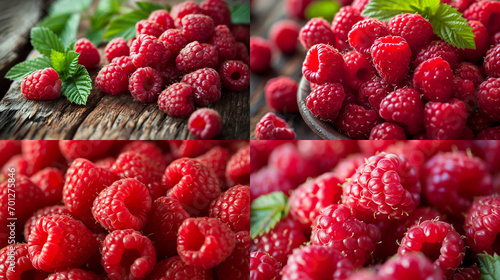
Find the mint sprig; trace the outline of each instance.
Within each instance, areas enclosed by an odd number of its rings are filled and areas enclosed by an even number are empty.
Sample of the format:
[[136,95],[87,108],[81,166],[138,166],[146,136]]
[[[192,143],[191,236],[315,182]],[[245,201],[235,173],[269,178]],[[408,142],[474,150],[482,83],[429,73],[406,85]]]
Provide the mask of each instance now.
[[38,70],[52,67],[51,61],[49,57],[38,57],[36,58],[22,62],[12,67],[5,77],[11,80],[22,80],[27,76]]
[[465,48],[472,49],[476,48],[474,40],[475,36],[471,28],[468,24],[466,19],[462,17],[462,13],[459,12],[454,8],[446,4],[441,4],[439,0],[407,0],[403,1],[397,0],[371,0],[365,8],[362,15],[379,19],[383,21],[387,21],[397,15],[407,13],[418,13],[428,20],[432,25],[435,34],[448,43],[458,48],[465,49]]
[[494,254],[493,256],[486,254],[478,254],[478,256],[480,267],[480,275],[479,279],[482,280],[495,280],[500,279],[500,256],[495,253]]
[[289,208],[287,196],[282,192],[274,192],[267,195],[261,196],[254,200],[251,205],[250,233],[252,239],[258,236],[266,233],[270,231],[281,220],[287,216],[289,212]]
[[67,97],[70,101],[75,103],[79,105],[85,105],[87,101],[90,92],[92,88],[92,81],[87,71],[84,66],[78,65],[76,73],[73,76],[62,83],[61,91],[63,95]]

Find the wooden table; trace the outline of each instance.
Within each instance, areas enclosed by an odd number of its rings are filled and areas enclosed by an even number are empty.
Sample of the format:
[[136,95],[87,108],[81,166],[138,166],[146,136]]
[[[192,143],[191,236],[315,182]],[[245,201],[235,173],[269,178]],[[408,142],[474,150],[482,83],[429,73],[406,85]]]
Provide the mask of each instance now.
[[[303,61],[306,53],[302,46],[298,45],[298,51],[292,56],[288,56],[281,54],[278,50],[274,50],[273,57],[272,69],[265,73],[259,75],[252,73],[251,77],[250,96],[250,112],[251,118],[250,123],[250,135],[251,139],[255,139],[255,126],[262,117],[271,110],[266,103],[264,89],[266,82],[270,79],[280,75],[288,76],[299,82],[302,75],[301,70]],[[276,1],[256,0],[252,16],[252,22],[251,35],[267,38],[269,30],[273,23],[286,18],[283,5],[283,1]],[[276,113],[277,116],[287,120],[287,122],[294,130],[298,139],[306,139],[315,140],[319,139],[309,128],[303,120],[300,114],[289,114],[285,115]]]

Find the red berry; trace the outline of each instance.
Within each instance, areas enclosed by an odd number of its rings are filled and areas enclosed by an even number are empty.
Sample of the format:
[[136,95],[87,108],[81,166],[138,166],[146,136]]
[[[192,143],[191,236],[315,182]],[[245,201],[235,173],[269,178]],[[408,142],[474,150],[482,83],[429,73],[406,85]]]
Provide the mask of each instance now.
[[250,71],[257,73],[262,73],[266,71],[270,68],[271,64],[272,56],[271,44],[265,39],[253,35],[250,39]]
[[169,49],[160,41],[155,37],[150,35],[142,34],[137,37],[132,44],[130,48],[130,56],[132,57],[134,65],[139,68],[140,67],[145,67],[149,66],[155,68],[164,63],[168,60],[171,56]]
[[56,205],[52,206],[48,206],[44,208],[42,208],[34,212],[29,219],[25,222],[24,227],[24,235],[26,240],[27,240],[31,232],[36,225],[37,220],[41,218],[41,217],[57,215],[64,215],[71,216],[71,214],[67,207],[59,205]]
[[411,59],[411,51],[408,44],[404,38],[397,36],[385,36],[387,37],[377,38],[371,48],[371,53],[375,67],[382,78],[383,78],[388,82],[394,84],[401,82],[406,76],[409,70],[408,66],[409,66]]
[[468,20],[476,20],[481,22],[486,27],[489,34],[494,34],[500,31],[500,22],[498,22],[497,18],[500,11],[500,3],[495,1],[479,1],[472,4],[469,8],[464,11],[463,16],[465,18]]
[[370,140],[406,140],[407,138],[404,129],[400,126],[396,124],[392,123],[383,123],[378,125],[373,128],[370,134]]
[[74,280],[86,279],[91,280],[97,280],[98,276],[92,272],[76,268],[70,268],[72,269],[60,270],[50,275],[49,276],[46,280],[65,280],[69,279]]
[[255,137],[259,140],[291,140],[295,139],[295,133],[288,125],[285,121],[279,118],[273,113],[267,113],[264,117],[263,116],[256,126],[255,133]]
[[39,140],[35,141],[31,140],[23,140],[22,143],[22,153],[27,162],[32,165],[35,170],[39,170],[46,167],[50,166],[62,157],[58,146],[58,141],[50,140]]
[[436,57],[423,62],[416,69],[413,78],[413,84],[415,89],[422,93],[425,99],[429,101],[433,101],[446,102],[451,98],[453,86],[453,72],[448,63],[440,57]]
[[17,243],[17,244],[4,247],[0,251],[0,279],[25,279],[29,276],[29,279],[37,280],[41,280],[46,279],[48,273],[34,268],[30,260],[28,252],[28,245],[24,243]]
[[[15,218],[17,218],[17,222],[22,225],[32,214],[35,211],[44,205],[44,194],[29,178],[24,175],[18,174],[16,173],[14,177],[15,181],[13,185],[12,181],[6,181],[0,184],[0,222],[5,222],[10,216],[11,210],[13,206],[10,206],[8,202],[12,200],[12,194],[15,193]],[[12,179],[12,177],[8,178]]]
[[37,100],[52,100],[57,98],[61,90],[61,86],[62,82],[59,78],[59,76],[55,70],[51,68],[46,68],[41,70],[37,70],[23,79],[21,87],[22,94],[28,99]]
[[262,195],[268,194],[277,191],[281,191],[286,194],[291,192],[296,186],[293,180],[287,176],[285,172],[279,169],[270,167],[265,167],[256,172],[250,174],[250,183],[251,199],[253,200]]
[[219,146],[218,146],[211,149],[205,153],[197,157],[196,159],[207,166],[212,169],[219,179],[220,182],[226,182],[225,174],[226,170],[226,166],[229,160],[230,156],[229,152],[225,149]]
[[249,185],[250,181],[250,145],[246,145],[242,147],[236,152],[232,155],[227,164],[226,169],[226,182],[229,187],[239,184],[244,185]]
[[231,13],[230,9],[228,5],[225,1],[221,0],[204,0],[200,5],[201,8],[204,14],[212,18],[214,22],[215,26],[220,25],[225,25],[229,27],[231,24]]
[[193,89],[190,85],[183,83],[176,83],[166,88],[160,95],[158,99],[158,105],[161,110],[170,115],[180,117],[187,117],[191,115],[194,111],[194,105],[193,100],[194,98]]
[[92,42],[85,38],[82,38],[77,41],[76,40],[75,48],[75,52],[79,53],[80,55],[78,59],[80,65],[82,65],[87,69],[91,69],[96,67],[100,62],[100,56],[99,52],[97,48]]
[[111,64],[104,66],[99,72],[96,78],[95,83],[99,90],[105,93],[114,94],[118,94],[126,92],[128,90],[129,82],[127,74],[122,67],[116,64],[112,63]]
[[399,89],[391,93],[384,98],[380,104],[380,114],[385,120],[399,125],[404,128],[407,133],[411,135],[417,134],[423,129],[424,106],[419,93],[415,89],[404,88],[403,89]]
[[423,62],[428,60],[432,58],[440,57],[444,60],[447,61],[451,69],[455,69],[458,60],[457,53],[457,49],[448,43],[442,40],[438,40],[436,41],[432,41],[426,45],[418,52],[414,56],[415,58],[413,63],[415,68],[416,68]]
[[44,198],[45,205],[55,205],[60,203],[62,199],[62,192],[65,180],[64,175],[59,169],[49,167],[39,171],[31,176],[30,180],[34,183],[43,191],[45,200]]
[[257,251],[250,253],[250,277],[252,280],[261,279],[279,279],[280,275],[280,272],[282,268],[282,264],[266,253]]
[[129,56],[129,48],[125,39],[121,37],[117,37],[109,42],[106,46],[105,49],[105,55],[108,62],[112,62],[113,59],[117,57],[125,56]]
[[235,234],[235,240],[236,242],[235,247],[231,255],[218,265],[215,269],[217,275],[220,280],[227,280],[234,279],[233,276],[237,279],[248,279],[250,272],[249,270],[250,266],[250,261],[249,257],[250,253],[250,231],[241,231]]
[[325,83],[337,82],[341,80],[344,63],[342,56],[337,49],[329,45],[321,44],[317,44],[310,48],[303,63],[302,72],[305,78],[312,83],[322,84]]
[[500,100],[500,78],[489,78],[489,79],[480,84],[478,91],[479,103],[479,111],[486,115],[494,121],[500,121],[500,112],[498,108]]
[[393,86],[383,79],[379,77],[374,77],[369,80],[365,82],[360,86],[359,91],[358,97],[360,105],[366,108],[370,107],[378,111],[380,110],[380,105],[383,99],[390,93],[394,91],[394,86]]
[[376,71],[374,67],[369,58],[360,53],[356,51],[350,51],[343,55],[343,58],[345,63],[344,72],[344,76],[345,80],[350,87],[354,89],[359,89],[362,84],[376,76]]
[[234,24],[228,27],[232,28],[231,29],[231,31],[237,42],[245,43],[243,44],[248,47],[250,44],[250,24]]
[[315,0],[286,0],[285,2],[284,0],[285,10],[286,12],[289,17],[299,19],[305,19],[305,13],[306,9],[310,3],[311,3]]
[[464,80],[468,80],[472,81],[475,87],[478,87],[484,80],[484,78],[480,68],[474,64],[467,62],[462,62],[457,65],[454,71],[454,76]]
[[486,74],[491,77],[496,78],[500,78],[500,46],[496,46],[490,49],[489,49],[484,60],[484,69]]
[[267,81],[266,85],[264,90],[265,92],[266,101],[269,107],[274,110],[281,113],[295,113],[299,112],[296,97],[298,88],[298,84],[292,79],[285,76],[281,76]]
[[444,140],[455,139],[460,139],[463,132],[466,127],[467,117],[467,109],[465,103],[462,101],[457,99],[453,99],[448,102],[450,103],[432,102],[427,103],[425,107],[424,121],[427,137],[430,139]]
[[282,53],[287,54],[292,54],[296,51],[297,47],[297,38],[299,38],[299,34],[301,27],[299,24],[291,20],[280,20],[273,24],[269,32],[269,37],[270,39]]
[[203,68],[186,75],[182,78],[182,82],[188,84],[192,86],[194,90],[194,100],[198,105],[202,106],[206,106],[211,103],[216,101],[220,98],[221,94],[221,84],[219,74],[214,69],[208,68]]
[[176,65],[178,70],[182,72],[187,73],[195,71],[202,68],[216,68],[219,62],[218,53],[215,47],[209,44],[201,43],[194,41],[185,46],[180,52],[176,59]]
[[170,15],[167,10],[156,10],[151,13],[148,18],[148,21],[155,23],[161,26],[162,29],[165,30],[172,28],[176,28],[175,27],[174,21]]
[[307,51],[313,46],[317,44],[334,45],[336,40],[335,34],[333,32],[329,23],[325,20],[321,18],[312,18],[300,29],[300,33],[299,38],[302,45]]
[[175,256],[173,257],[167,258],[157,263],[154,269],[148,277],[148,279],[154,280],[175,279],[185,279],[208,280],[213,280],[213,271],[210,269],[205,270],[205,269],[198,268],[188,265],[184,262],[183,262],[179,256]]
[[184,2],[177,4],[173,6],[170,13],[177,27],[181,27],[181,21],[184,16],[191,14],[202,14],[203,12],[202,10],[196,2],[192,1],[184,1]]
[[307,108],[317,117],[325,121],[329,121],[333,122],[338,116],[342,106],[345,96],[344,89],[342,85],[337,83],[326,83],[315,88],[307,98],[306,103]]
[[433,35],[434,35],[433,28],[430,22],[418,14],[407,13],[405,14],[401,14],[394,17],[389,21],[389,29],[390,33],[394,36],[399,36],[404,38],[407,42],[412,50],[413,51],[417,50],[424,45],[430,42]]
[[62,154],[68,162],[72,162],[74,160],[78,158],[83,158],[91,160],[94,160],[106,155],[106,153],[111,147],[113,145],[113,141],[99,140],[88,141],[80,140],[60,140],[59,143],[59,148]]
[[374,18],[369,18],[359,22],[354,25],[348,35],[349,41],[350,46],[360,53],[367,57],[371,57],[370,50],[372,46],[376,39],[383,37],[389,36],[389,30],[386,24]]
[[230,188],[226,191],[222,193],[219,197],[212,201],[210,208],[210,217],[215,218],[227,224],[234,232],[245,231],[249,231],[250,219],[250,190],[248,186],[241,185],[237,185]]
[[435,268],[430,260],[422,254],[418,253],[409,253],[402,256],[397,256],[393,258],[388,260],[380,269],[378,273],[381,278],[375,278],[378,279],[386,279],[403,280],[408,279],[409,275],[418,279],[435,280],[439,280],[443,279],[443,273],[439,270]]
[[136,70],[132,75],[129,80],[129,89],[133,97],[141,102],[151,102],[156,101],[157,96],[161,91],[163,87],[163,80],[159,73],[154,69],[150,67],[144,67]]
[[136,37],[137,37],[144,34],[145,35],[149,35],[158,38],[165,30],[162,26],[154,22],[147,20],[141,20],[136,23],[135,27],[136,31]]
[[209,43],[215,46],[218,52],[220,61],[230,60],[236,58],[236,41],[234,37],[228,27],[224,25],[220,25],[215,27],[212,38],[210,39]]
[[334,124],[337,129],[342,133],[351,138],[356,139],[368,139],[372,129],[381,122],[381,120],[377,112],[373,110],[368,110],[358,105],[348,104],[340,113],[339,117],[335,120]]
[[169,29],[162,33],[161,35],[158,39],[164,44],[166,48],[168,48],[170,52],[172,57],[176,57],[179,53],[188,43],[187,39],[184,36],[182,31],[178,29]]
[[228,60],[223,63],[219,70],[221,81],[223,86],[232,91],[237,91],[242,90],[246,88],[250,85],[250,73],[249,69],[247,65],[240,61],[232,60]]
[[133,63],[133,59],[129,56],[121,56],[119,57],[115,57],[111,62],[121,67],[125,72],[128,78],[129,77],[137,70],[137,68]]
[[499,244],[497,237],[500,231],[498,222],[500,219],[498,210],[500,206],[500,196],[496,195],[491,195],[493,196],[482,197],[474,202],[466,214],[465,219],[465,228],[467,240],[467,245],[477,254],[486,252],[488,254],[493,255],[494,252],[498,253]]
[[474,38],[476,49],[465,49],[464,52],[467,60],[474,63],[478,61],[485,56],[486,53],[490,46],[490,36],[486,28],[481,22],[475,20],[471,20],[467,23],[473,28],[472,31],[476,37]]
[[222,118],[218,112],[212,109],[206,108],[202,108],[197,110],[189,117],[188,124],[189,131],[193,135],[198,139],[202,139],[203,140],[215,138],[219,134],[222,129]]
[[364,19],[361,15],[359,10],[351,6],[344,6],[336,13],[332,23],[332,30],[339,40],[345,42],[348,40],[348,34],[351,30],[354,24]]
[[213,20],[209,17],[205,15],[195,14],[190,14],[192,15],[187,15],[182,18],[181,23],[184,37],[190,42],[197,41],[201,43],[207,42],[211,38],[214,31],[215,26]]

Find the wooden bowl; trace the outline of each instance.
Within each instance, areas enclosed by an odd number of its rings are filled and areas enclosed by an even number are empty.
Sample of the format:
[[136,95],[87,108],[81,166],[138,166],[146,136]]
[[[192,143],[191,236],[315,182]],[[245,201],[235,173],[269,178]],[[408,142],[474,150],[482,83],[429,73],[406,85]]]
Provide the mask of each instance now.
[[297,96],[297,100],[299,108],[300,113],[305,122],[313,132],[317,135],[322,139],[327,140],[353,140],[339,132],[329,123],[321,120],[315,117],[307,107],[305,102],[307,97],[311,91],[310,86],[310,82],[303,77],[302,77],[300,82],[298,91]]

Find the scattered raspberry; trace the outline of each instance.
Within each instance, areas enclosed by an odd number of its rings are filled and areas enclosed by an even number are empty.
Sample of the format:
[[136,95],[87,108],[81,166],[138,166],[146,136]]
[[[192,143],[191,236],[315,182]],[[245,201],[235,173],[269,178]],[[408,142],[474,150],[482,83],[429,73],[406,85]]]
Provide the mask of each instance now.
[[99,140],[88,141],[80,140],[60,140],[59,143],[59,148],[63,156],[70,162],[78,158],[85,158],[90,160],[94,160],[106,155],[109,150],[113,144],[113,141]]
[[298,89],[298,84],[292,79],[285,76],[281,76],[267,81],[265,88],[265,94],[267,105],[272,109],[278,112],[283,113],[296,113],[299,111],[297,102],[296,97]]
[[424,106],[419,94],[415,89],[399,89],[391,93],[384,98],[380,104],[380,113],[381,117],[390,122],[396,123],[405,129],[408,134],[413,135],[417,134],[423,130]]
[[185,46],[180,52],[176,59],[176,65],[178,70],[182,72],[187,73],[195,71],[202,68],[216,68],[219,62],[218,57],[218,53],[215,47],[209,44],[201,44],[196,41]]
[[133,97],[141,102],[151,102],[156,101],[157,96],[161,91],[163,87],[163,80],[159,73],[154,69],[150,67],[144,67],[136,70],[132,75],[129,80],[129,89]]
[[307,51],[313,46],[317,44],[331,45],[335,45],[336,38],[333,32],[329,23],[325,20],[321,18],[312,18],[300,29],[299,38],[302,45]]
[[260,37],[252,36],[250,39],[250,71],[257,73],[262,73],[266,71],[270,68],[271,64],[272,56],[271,44],[266,40]]
[[230,60],[236,58],[236,41],[234,37],[228,27],[224,25],[220,25],[215,27],[212,38],[210,39],[209,43],[215,46],[218,52],[220,61]]
[[28,245],[24,243],[18,243],[14,245],[7,246],[0,250],[0,279],[26,279],[28,276],[30,279],[41,280],[47,277],[48,273],[35,269],[32,264],[29,258],[28,249]]
[[466,214],[465,219],[465,227],[467,240],[467,244],[477,254],[486,252],[486,253],[491,255],[496,252],[499,245],[496,238],[499,232],[497,220],[500,218],[498,215],[498,208],[500,205],[500,196],[496,195],[491,195],[493,196],[482,197],[474,202]]
[[458,59],[457,54],[457,50],[453,46],[442,40],[438,40],[436,41],[432,41],[426,45],[418,52],[414,55],[415,59],[413,63],[415,68],[416,68],[423,62],[428,60],[432,58],[440,57],[444,60],[447,61],[451,69],[455,69]]
[[188,126],[190,133],[198,139],[203,139],[203,140],[215,138],[219,134],[222,129],[222,118],[218,112],[212,109],[206,108],[202,108],[195,111],[189,118],[188,122]]
[[376,76],[377,71],[375,69],[369,58],[360,53],[356,51],[350,51],[343,55],[344,63],[345,61],[344,73],[344,77],[346,82],[351,88],[355,89],[359,89],[362,84]]
[[359,10],[351,6],[344,6],[336,13],[332,23],[332,30],[339,40],[345,42],[348,40],[348,34],[352,28],[354,24],[364,19],[361,15]]
[[246,88],[250,85],[250,73],[249,69],[247,65],[240,61],[232,60],[228,60],[223,63],[219,70],[220,75],[222,83],[226,88],[232,91],[237,91],[242,90]]
[[158,39],[164,44],[166,48],[168,48],[172,57],[176,57],[179,53],[188,43],[187,39],[184,36],[182,31],[177,29],[169,29],[162,33],[161,35]]
[[167,30],[175,27],[174,21],[170,15],[167,10],[160,9],[162,10],[156,10],[151,13],[148,18],[148,21],[155,23],[159,25],[160,25],[163,30]]
[[485,81],[480,85],[478,90],[479,108],[479,112],[483,113],[489,117],[494,121],[500,121],[500,112],[498,108],[500,100],[500,78],[490,78]]
[[105,93],[114,94],[118,94],[126,92],[128,88],[129,82],[127,74],[121,67],[116,64],[112,63],[111,64],[104,66],[99,72],[95,80],[95,83],[99,90]]
[[463,16],[465,18],[468,20],[476,20],[482,23],[486,27],[489,34],[494,34],[500,31],[500,22],[497,21],[496,18],[500,12],[500,3],[495,1],[479,1],[472,4],[469,8],[464,11]]
[[183,83],[175,83],[168,87],[162,92],[158,98],[158,104],[159,108],[167,114],[172,116],[183,117],[187,117],[194,112],[194,105],[193,100],[194,98],[193,89],[190,85]]
[[370,135],[369,139],[372,140],[406,140],[406,135],[404,129],[400,126],[396,124],[392,123],[383,123],[374,127],[371,132]]
[[150,35],[143,34],[137,37],[130,47],[130,56],[132,57],[134,65],[139,68],[140,67],[145,67],[149,66],[155,68],[160,65],[167,61],[171,56],[169,49],[164,46],[164,44],[155,37]]
[[174,5],[171,10],[170,14],[174,20],[175,24],[177,27],[181,27],[181,21],[183,17],[189,14],[203,14],[202,10],[196,2],[192,1],[188,0],[190,1],[185,1],[181,3]]
[[473,28],[472,31],[476,37],[474,38],[476,49],[465,49],[464,51],[466,59],[471,62],[476,62],[483,58],[490,47],[490,41],[488,32],[485,27],[480,21],[471,20],[467,23]]
[[211,38],[214,31],[215,26],[213,20],[209,17],[205,15],[195,14],[190,14],[192,15],[187,15],[182,18],[181,23],[184,37],[189,41],[187,42],[192,42],[197,41],[201,43],[207,42]]
[[348,35],[349,42],[350,46],[360,53],[367,57],[371,57],[370,50],[372,46],[376,39],[383,37],[389,36],[389,30],[386,24],[376,19],[372,18],[368,18],[359,22],[354,25]]
[[493,77],[500,78],[500,46],[496,46],[488,50],[488,51],[484,60],[484,69],[487,75],[491,77]]
[[179,256],[175,256],[170,258],[167,258],[157,263],[154,269],[148,277],[148,279],[155,280],[172,279],[179,280],[186,279],[209,280],[213,280],[213,272],[211,269],[207,270],[190,266],[183,262]]
[[355,139],[368,139],[370,133],[373,128],[381,122],[381,120],[377,112],[373,110],[368,110],[358,105],[348,104],[340,113],[339,117],[335,120],[334,124],[337,129],[349,137]]
[[274,23],[270,29],[269,34],[270,39],[282,53],[289,55],[295,53],[297,46],[297,37],[298,39],[301,27],[299,24],[291,20],[281,20]]
[[421,253],[409,253],[402,256],[396,256],[385,263],[380,269],[378,273],[381,278],[374,278],[377,279],[384,279],[405,280],[410,275],[419,279],[435,280],[439,280],[444,279],[442,274],[440,270],[436,269],[430,260]]
[[81,55],[78,58],[79,63],[78,64],[82,65],[87,69],[91,69],[96,67],[100,62],[100,56],[99,52],[97,48],[92,42],[85,38],[82,38],[77,41],[76,40],[75,51]]
[[484,78],[480,68],[474,64],[473,64],[469,62],[462,62],[457,65],[454,71],[454,76],[464,80],[468,80],[472,81],[475,87],[478,87],[484,80]]
[[342,85],[337,83],[328,83],[319,86],[315,88],[307,98],[306,103],[307,108],[317,117],[325,121],[329,121],[333,122],[338,116],[342,106],[345,96],[344,89]]
[[422,93],[426,100],[433,101],[446,102],[451,98],[453,85],[453,72],[448,63],[440,57],[436,57],[425,61],[416,68],[413,78],[413,84],[415,89]]
[[133,59],[129,56],[123,56],[119,57],[115,57],[111,62],[121,67],[125,72],[128,78],[129,77],[137,70],[137,68],[133,63]]
[[141,35],[149,35],[158,38],[165,30],[162,26],[154,22],[152,22],[148,20],[141,20],[136,23],[135,27],[136,31],[136,35],[137,37]]
[[257,251],[250,253],[250,279],[254,280],[255,279],[279,279],[280,275],[280,272],[282,268],[282,264],[277,261],[267,253]]
[[60,203],[62,200],[62,192],[65,180],[64,175],[59,169],[49,167],[39,171],[32,176],[31,176],[30,180],[35,184],[43,191],[44,195],[44,203],[47,205],[54,205]]
[[69,280],[67,279],[76,280],[81,280],[85,279],[90,280],[97,280],[98,276],[92,272],[76,268],[70,268],[72,269],[60,270],[52,274],[47,278],[45,279],[50,280]]
[[285,121],[279,118],[273,113],[267,113],[264,117],[263,116],[257,125],[256,124],[255,136],[257,140],[291,140],[295,139],[295,133],[288,125]]
[[372,108],[379,112],[380,109],[380,105],[383,99],[393,91],[394,91],[394,87],[382,78],[378,77],[374,77],[370,80],[365,82],[360,86],[359,91],[358,97],[360,105],[366,108]]
[[342,56],[337,49],[329,45],[321,44],[317,44],[310,48],[304,61],[302,69],[302,72],[305,78],[312,83],[322,84],[332,82],[337,82],[341,79],[344,66],[344,62]]
[[408,73],[409,69],[408,67],[411,61],[411,51],[408,44],[404,38],[397,36],[387,36],[375,40],[375,41],[371,48],[371,52],[374,65],[381,77],[385,79],[387,82],[395,84],[400,82],[405,78]]
[[405,13],[407,14],[401,14],[394,17],[389,21],[389,29],[390,33],[394,36],[398,36],[402,37],[406,40],[412,51],[417,51],[421,47],[425,45],[430,42],[433,35],[434,35],[433,28],[430,22],[418,14]]
[[231,12],[228,5],[225,1],[221,0],[204,0],[200,5],[201,8],[204,14],[212,18],[214,22],[215,26],[220,25],[225,25],[229,27],[231,24]]
[[206,106],[218,100],[221,96],[221,84],[219,74],[214,69],[208,68],[203,68],[186,75],[182,79],[182,83],[188,84],[192,86],[194,90],[194,100],[198,105],[202,106]]
[[460,139],[463,132],[466,127],[467,117],[467,111],[465,103],[462,101],[457,99],[453,99],[448,102],[450,103],[432,102],[427,103],[425,107],[424,121],[427,137],[430,139],[446,140],[451,139]]
[[215,268],[216,273],[219,279],[223,280],[227,280],[234,279],[233,276],[237,279],[247,279],[250,273],[249,269],[250,267],[250,261],[249,257],[250,253],[250,231],[241,231],[235,234],[235,247],[231,255],[227,258]]
[[109,42],[106,46],[105,49],[105,56],[108,62],[112,62],[114,58],[120,57],[123,56],[129,56],[129,48],[125,39],[121,37],[117,37]]
[[23,94],[27,99],[36,100],[52,100],[57,98],[61,90],[61,85],[62,83],[56,71],[52,68],[44,68],[46,69],[38,70],[24,78],[21,85],[21,90]]

